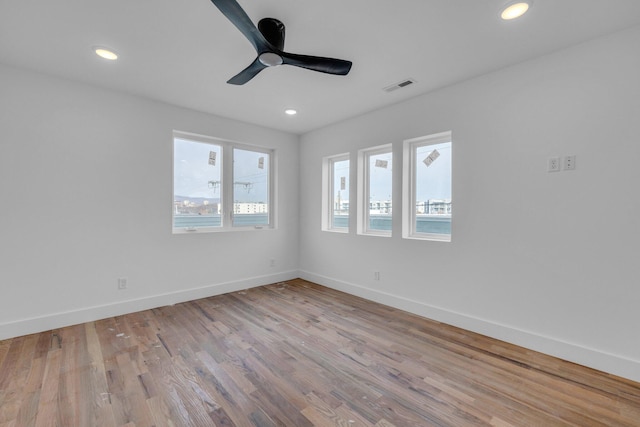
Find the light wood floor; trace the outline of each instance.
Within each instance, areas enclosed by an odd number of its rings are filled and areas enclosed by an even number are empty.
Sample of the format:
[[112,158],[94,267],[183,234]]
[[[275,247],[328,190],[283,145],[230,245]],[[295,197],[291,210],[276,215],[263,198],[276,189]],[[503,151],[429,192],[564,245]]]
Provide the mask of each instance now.
[[296,280],[28,336],[0,341],[0,426],[159,426],[380,426],[640,426],[640,384],[635,383],[376,304],[301,280]]

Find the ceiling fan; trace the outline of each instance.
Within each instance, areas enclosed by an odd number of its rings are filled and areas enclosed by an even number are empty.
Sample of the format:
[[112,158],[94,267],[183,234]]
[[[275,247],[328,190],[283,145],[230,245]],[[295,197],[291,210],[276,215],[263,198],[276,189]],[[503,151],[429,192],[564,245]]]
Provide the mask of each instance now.
[[285,25],[275,18],[265,18],[259,21],[257,28],[236,0],[211,0],[214,5],[235,25],[254,47],[258,55],[250,65],[228,81],[229,84],[242,85],[248,82],[260,72],[266,68],[284,64],[335,75],[347,75],[351,68],[352,62],[344,60],[313,56],[301,55],[284,52]]

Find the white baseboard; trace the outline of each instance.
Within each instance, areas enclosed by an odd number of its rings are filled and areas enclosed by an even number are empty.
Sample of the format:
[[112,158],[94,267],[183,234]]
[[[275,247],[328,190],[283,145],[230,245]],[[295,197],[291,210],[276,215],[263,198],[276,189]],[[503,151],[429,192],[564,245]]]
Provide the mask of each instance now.
[[18,320],[0,324],[0,340],[88,322],[111,317],[203,298],[293,279],[299,277],[298,272],[294,270],[275,274],[248,278],[240,280],[215,284],[203,287],[184,290],[111,303],[103,305],[87,307],[76,310],[48,314],[42,316]]
[[640,361],[571,343],[547,336],[459,313],[450,310],[411,300],[391,294],[375,290],[307,271],[301,270],[299,274],[300,278],[331,288],[399,309],[430,319],[494,338],[532,350],[638,382],[640,382]]

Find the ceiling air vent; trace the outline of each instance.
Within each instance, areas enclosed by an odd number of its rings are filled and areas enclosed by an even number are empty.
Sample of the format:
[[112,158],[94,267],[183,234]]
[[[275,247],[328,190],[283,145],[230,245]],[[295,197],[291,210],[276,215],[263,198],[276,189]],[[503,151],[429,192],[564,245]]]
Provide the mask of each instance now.
[[384,88],[382,89],[386,92],[391,92],[401,88],[403,88],[415,83],[417,82],[413,79],[409,78],[403,80],[399,82]]

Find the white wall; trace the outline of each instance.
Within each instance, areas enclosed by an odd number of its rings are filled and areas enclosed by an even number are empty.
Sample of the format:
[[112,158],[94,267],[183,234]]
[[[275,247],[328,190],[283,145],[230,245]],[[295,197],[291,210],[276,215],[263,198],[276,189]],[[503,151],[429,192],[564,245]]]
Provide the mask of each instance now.
[[[61,326],[297,277],[298,255],[298,136],[279,132],[77,83],[1,66],[0,77],[0,339]],[[279,228],[274,230],[178,235],[171,234],[173,129],[213,136],[275,148],[278,162],[286,167],[279,168],[278,193]],[[117,277],[128,277],[128,290],[117,291]],[[276,259],[276,267],[270,267],[271,258]]]
[[[640,381],[640,190],[640,80],[640,28],[634,28],[459,84],[304,135],[301,141],[300,269],[303,278],[560,357]],[[353,160],[358,149],[386,143],[394,144],[394,229],[392,238],[357,236],[353,220],[349,235],[321,231],[321,157],[350,151]],[[449,243],[401,240],[401,150],[402,140],[449,130],[453,131],[454,156],[453,165],[453,241]],[[548,174],[547,157],[577,155],[577,170]],[[381,281],[373,281],[373,271],[380,271]],[[355,205],[355,190],[351,192],[351,205]],[[352,171],[352,190],[356,182]]]

